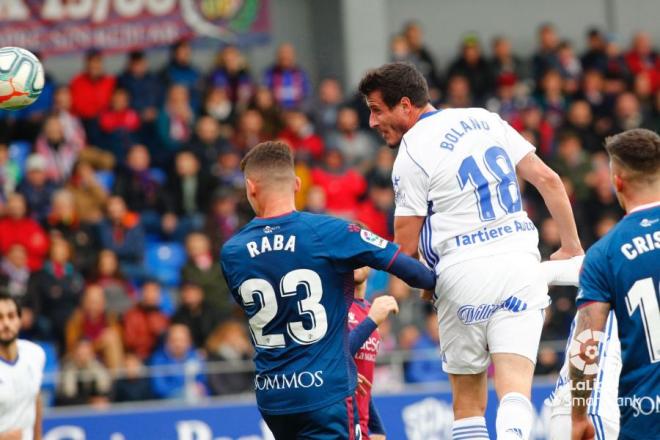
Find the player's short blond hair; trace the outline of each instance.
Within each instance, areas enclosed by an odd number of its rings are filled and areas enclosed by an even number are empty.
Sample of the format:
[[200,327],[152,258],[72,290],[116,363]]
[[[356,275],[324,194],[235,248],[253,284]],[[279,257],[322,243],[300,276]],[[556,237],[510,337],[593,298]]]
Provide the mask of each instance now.
[[629,180],[644,182],[654,182],[660,179],[660,136],[656,133],[650,130],[644,129],[631,129],[607,138],[605,142],[605,147],[613,162],[624,169],[624,177]]

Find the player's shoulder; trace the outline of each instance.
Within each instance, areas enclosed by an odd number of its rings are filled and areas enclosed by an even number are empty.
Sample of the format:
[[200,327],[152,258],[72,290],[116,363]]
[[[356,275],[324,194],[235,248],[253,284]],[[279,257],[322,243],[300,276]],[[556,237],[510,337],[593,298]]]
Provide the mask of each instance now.
[[18,339],[17,342],[18,348],[18,352],[20,357],[29,359],[31,361],[38,361],[42,363],[45,362],[46,355],[44,349],[39,345],[31,341],[23,339]]

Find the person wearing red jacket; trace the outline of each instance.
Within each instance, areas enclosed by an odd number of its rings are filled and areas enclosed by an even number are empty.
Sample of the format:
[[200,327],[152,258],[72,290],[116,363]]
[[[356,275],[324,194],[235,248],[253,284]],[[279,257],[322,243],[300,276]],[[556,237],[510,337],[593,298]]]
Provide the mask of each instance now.
[[110,133],[122,130],[128,132],[134,132],[140,127],[140,119],[138,113],[133,109],[129,107],[129,102],[130,98],[126,89],[117,88],[113,92],[109,108],[101,112],[100,117],[100,125],[102,130],[107,133]]
[[325,157],[325,166],[316,168],[312,170],[312,180],[313,184],[322,187],[326,194],[326,209],[331,214],[350,218],[354,217],[358,204],[359,198],[363,195],[367,188],[366,180],[361,174],[354,169],[345,167],[342,153],[338,149],[327,150]]
[[278,137],[287,143],[293,150],[297,159],[309,160],[307,159],[320,160],[323,156],[324,148],[324,143],[321,137],[314,133],[314,129],[308,118],[304,112],[291,110],[286,113],[285,118],[286,128],[280,132]]
[[33,272],[41,268],[49,246],[48,239],[42,227],[34,220],[27,216],[26,202],[22,194],[18,193],[14,193],[8,196],[6,208],[8,215],[0,220],[0,254],[5,254],[11,246],[17,244],[21,245],[26,249],[28,258],[28,268]]
[[390,241],[393,239],[393,224],[392,222],[394,206],[394,193],[390,184],[387,181],[385,184],[381,183],[371,185],[368,193],[368,197],[358,206],[355,217],[357,221],[365,224],[374,233]]

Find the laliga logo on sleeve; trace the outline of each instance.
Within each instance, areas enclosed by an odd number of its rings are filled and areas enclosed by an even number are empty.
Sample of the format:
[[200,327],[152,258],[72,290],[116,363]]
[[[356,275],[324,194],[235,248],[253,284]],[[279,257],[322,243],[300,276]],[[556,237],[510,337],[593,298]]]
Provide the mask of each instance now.
[[574,338],[570,350],[570,363],[576,368],[582,371],[587,375],[595,375],[598,371],[598,365],[597,360],[599,352],[599,344],[606,338],[603,332],[586,329]]
[[383,249],[387,246],[387,241],[379,236],[365,229],[361,229],[360,234],[362,240],[379,248]]

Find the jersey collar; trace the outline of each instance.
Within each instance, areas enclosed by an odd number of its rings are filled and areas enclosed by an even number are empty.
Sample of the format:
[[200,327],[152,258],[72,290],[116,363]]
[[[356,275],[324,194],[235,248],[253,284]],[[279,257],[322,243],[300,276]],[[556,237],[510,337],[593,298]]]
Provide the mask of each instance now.
[[418,119],[418,121],[422,121],[421,120],[434,115],[440,112],[441,110],[438,109],[438,110],[429,111],[422,114],[420,116]]
[[628,214],[631,214],[640,211],[660,206],[660,201],[655,201],[657,202],[653,202],[646,204],[640,205],[629,211]]

